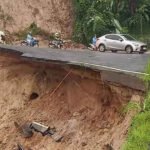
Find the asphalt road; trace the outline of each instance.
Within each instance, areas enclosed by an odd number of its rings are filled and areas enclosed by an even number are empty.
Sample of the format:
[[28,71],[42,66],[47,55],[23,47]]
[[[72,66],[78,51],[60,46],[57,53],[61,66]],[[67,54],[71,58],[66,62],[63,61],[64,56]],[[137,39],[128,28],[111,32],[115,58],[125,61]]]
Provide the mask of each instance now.
[[93,51],[85,50],[80,50],[76,51],[70,50],[61,50],[46,48],[33,48],[17,46],[7,45],[0,45],[0,51],[16,52],[21,54],[20,55],[23,57],[39,59],[45,61],[50,61],[68,64],[70,64],[88,67],[93,69],[102,70],[110,70],[127,73],[132,74],[139,74],[144,73],[145,69],[146,66],[149,61],[150,57],[150,54],[147,53],[143,54],[138,54],[132,53],[134,54],[118,53],[112,53],[108,52],[102,53]]

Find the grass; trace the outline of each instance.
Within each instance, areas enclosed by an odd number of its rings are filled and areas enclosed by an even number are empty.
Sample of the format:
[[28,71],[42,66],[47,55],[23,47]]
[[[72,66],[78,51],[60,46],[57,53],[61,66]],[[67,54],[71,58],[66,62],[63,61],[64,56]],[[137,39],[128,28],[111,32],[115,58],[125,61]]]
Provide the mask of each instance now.
[[122,114],[125,115],[130,111],[133,111],[134,110],[139,112],[141,109],[140,104],[136,102],[129,102],[121,111]]
[[130,129],[129,132],[127,140],[123,147],[123,150],[149,150],[150,148],[150,111],[146,111],[141,113],[140,113],[134,118]]
[[[145,71],[148,75],[143,76],[143,80],[145,81],[147,87],[147,96],[145,98],[144,103],[141,109],[142,111],[139,112],[134,118],[132,122],[131,126],[129,130],[127,139],[122,148],[122,150],[150,150],[150,90],[149,86],[150,78],[150,63],[149,63],[146,68]],[[135,108],[136,105],[132,105],[134,104],[130,105],[129,104],[129,108]],[[127,108],[126,111],[128,108],[127,106]]]

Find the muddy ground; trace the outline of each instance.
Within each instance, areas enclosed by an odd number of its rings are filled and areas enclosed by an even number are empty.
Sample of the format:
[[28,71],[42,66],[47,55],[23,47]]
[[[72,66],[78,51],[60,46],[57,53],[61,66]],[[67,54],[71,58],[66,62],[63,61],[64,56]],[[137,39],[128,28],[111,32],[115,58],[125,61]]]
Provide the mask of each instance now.
[[[119,150],[125,139],[129,128],[132,116],[131,114],[124,115],[122,112],[122,108],[131,100],[140,101],[143,93],[123,86],[108,83],[104,83],[101,79],[100,73],[84,68],[74,68],[65,66],[51,65],[44,63],[31,62],[26,60],[22,60],[17,56],[11,56],[7,54],[1,54],[0,57],[0,129],[0,150],[17,150],[16,144],[19,143],[23,145],[26,150],[94,150],[111,150],[109,149]],[[47,136],[43,136],[39,133],[34,133],[33,137],[29,138],[25,138],[19,133],[14,124],[16,121],[20,126],[33,121],[35,121],[51,127],[56,127],[58,133],[64,137],[61,142],[57,143],[51,138]],[[35,99],[31,98],[32,93],[36,93],[40,96]]]

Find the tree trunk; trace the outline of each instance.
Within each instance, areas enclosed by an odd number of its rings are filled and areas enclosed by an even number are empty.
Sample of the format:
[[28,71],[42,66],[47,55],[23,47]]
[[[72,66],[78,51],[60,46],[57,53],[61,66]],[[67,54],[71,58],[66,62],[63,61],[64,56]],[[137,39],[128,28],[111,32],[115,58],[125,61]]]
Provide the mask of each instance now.
[[141,30],[141,35],[143,38],[143,19],[141,14],[140,20],[140,24],[141,28],[140,26]]
[[134,15],[136,11],[137,5],[137,0],[129,0],[129,7],[131,15]]
[[119,6],[120,4],[120,0],[116,0],[116,12],[118,13]]

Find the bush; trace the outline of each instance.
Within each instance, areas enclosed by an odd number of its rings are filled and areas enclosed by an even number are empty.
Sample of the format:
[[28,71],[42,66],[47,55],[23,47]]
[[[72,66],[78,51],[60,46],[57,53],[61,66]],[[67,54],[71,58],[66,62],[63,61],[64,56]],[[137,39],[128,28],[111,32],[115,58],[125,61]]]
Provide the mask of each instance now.
[[129,132],[128,136],[127,141],[123,147],[123,150],[146,150],[150,149],[150,111],[147,111],[139,114],[134,118],[130,129]]
[[16,33],[14,34],[20,39],[25,39],[28,33],[28,32],[32,32],[33,37],[34,36],[39,35],[49,40],[50,39],[54,36],[52,35],[50,35],[50,34],[39,27],[37,27],[37,25],[33,22],[31,25],[23,30]]

